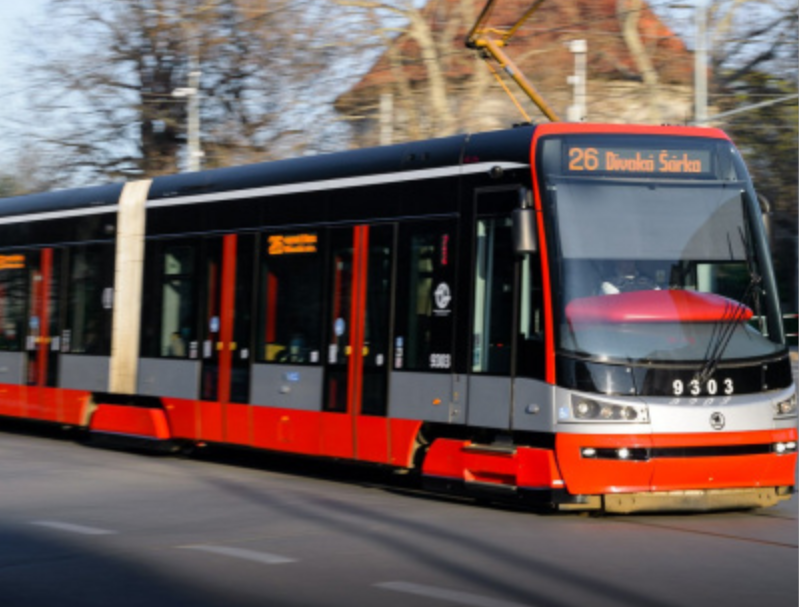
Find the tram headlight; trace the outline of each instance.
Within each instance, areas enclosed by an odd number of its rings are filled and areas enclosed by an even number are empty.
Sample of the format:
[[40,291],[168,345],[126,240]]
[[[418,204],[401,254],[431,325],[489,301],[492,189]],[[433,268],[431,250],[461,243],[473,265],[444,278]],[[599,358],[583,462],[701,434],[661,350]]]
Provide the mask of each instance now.
[[793,394],[790,398],[776,403],[774,409],[775,417],[791,417],[797,415],[798,408],[797,395]]
[[797,443],[794,441],[783,442],[775,443],[773,447],[774,452],[779,455],[796,453],[797,449]]
[[621,404],[601,401],[581,395],[571,395],[571,407],[566,412],[563,407],[559,413],[559,420],[567,422],[598,422],[621,423],[649,423],[649,416],[647,406],[642,404]]
[[578,419],[593,419],[597,417],[600,409],[596,402],[588,399],[578,399],[577,402],[573,401],[573,416]]

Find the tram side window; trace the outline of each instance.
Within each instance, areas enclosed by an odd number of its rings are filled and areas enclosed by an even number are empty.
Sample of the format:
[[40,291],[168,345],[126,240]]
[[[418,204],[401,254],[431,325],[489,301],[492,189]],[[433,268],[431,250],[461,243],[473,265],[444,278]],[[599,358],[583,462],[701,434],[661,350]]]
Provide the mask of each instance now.
[[22,254],[5,254],[0,256],[0,351],[22,351],[25,332],[28,279],[26,271],[27,257]]
[[259,280],[257,360],[272,363],[315,364],[320,362],[320,340],[322,316],[322,250],[317,233],[287,234],[266,235]]
[[196,343],[195,330],[196,326],[195,267],[195,248],[187,245],[174,245],[165,247],[161,261],[161,317],[159,341],[159,351],[161,356],[176,358],[186,358],[190,356],[190,343]]
[[452,222],[427,222],[406,225],[402,227],[399,257],[399,276],[397,325],[395,334],[394,369],[412,371],[449,370],[454,366],[453,347],[455,254],[456,246]]
[[514,284],[514,256],[512,244],[511,221],[509,217],[478,218],[477,227],[473,335],[472,371],[478,373],[506,374],[510,372],[512,341]]
[[67,318],[67,326],[63,335],[62,350],[66,352],[99,355],[106,355],[110,353],[111,322],[113,303],[113,247],[104,245],[79,246],[70,252],[69,291]]

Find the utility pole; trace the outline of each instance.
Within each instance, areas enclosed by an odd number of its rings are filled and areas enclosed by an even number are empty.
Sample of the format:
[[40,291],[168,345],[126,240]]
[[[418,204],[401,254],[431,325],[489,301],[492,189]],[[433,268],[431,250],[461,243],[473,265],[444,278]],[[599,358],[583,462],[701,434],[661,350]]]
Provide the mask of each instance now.
[[393,93],[385,92],[380,95],[379,117],[380,115],[380,145],[390,145],[393,140]]
[[708,95],[707,80],[708,61],[707,56],[708,51],[707,44],[707,8],[705,0],[697,0],[698,4],[695,8],[696,39],[694,75],[695,83],[695,124],[704,124],[707,120]]
[[573,85],[573,104],[568,107],[567,112],[567,120],[573,122],[580,122],[585,120],[587,115],[586,98],[586,66],[587,44],[586,40],[572,40],[569,44],[569,50],[574,54],[575,66],[575,73],[567,78],[568,83]]
[[199,87],[201,74],[196,43],[192,43],[192,48],[189,55],[188,87],[177,88],[172,92],[173,97],[180,98],[186,97],[187,103],[187,139],[188,171],[197,171],[201,170],[201,160],[204,155],[200,145]]
[[204,155],[200,142],[200,116],[199,109],[200,80],[202,73],[200,68],[199,53],[199,47],[196,36],[194,37],[188,32],[182,15],[154,9],[147,9],[146,12],[172,20],[177,20],[182,32],[185,44],[188,50],[188,86],[176,88],[172,92],[172,96],[176,98],[187,98],[187,170],[192,172],[201,170],[201,160]]
[[708,122],[708,93],[707,78],[708,68],[707,7],[706,0],[696,0],[696,4],[670,4],[669,8],[684,9],[690,9],[694,11],[695,31],[694,72],[694,117],[693,124],[700,125]]

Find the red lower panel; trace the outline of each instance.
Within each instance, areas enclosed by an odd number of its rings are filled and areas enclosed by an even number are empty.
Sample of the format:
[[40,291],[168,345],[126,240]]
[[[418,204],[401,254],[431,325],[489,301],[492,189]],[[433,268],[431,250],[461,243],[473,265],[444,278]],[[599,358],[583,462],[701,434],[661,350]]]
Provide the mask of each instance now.
[[91,395],[89,392],[77,390],[59,389],[54,390],[59,393],[61,407],[60,412],[59,422],[65,424],[77,426],[84,426],[88,424],[87,414]]
[[26,417],[27,413],[26,408],[28,387],[10,384],[0,385],[0,415],[14,417]]
[[[58,422],[62,422],[62,404],[66,394],[62,389],[46,387],[32,386],[27,388],[27,417],[45,421]],[[87,397],[89,393],[84,393]]]
[[648,462],[624,461],[582,458],[581,447],[610,448],[650,448],[652,444],[652,435],[587,435],[557,434],[556,439],[556,452],[558,464],[563,476],[566,489],[572,494],[599,494],[625,492],[643,492],[650,491],[652,474],[652,465]]
[[655,461],[651,489],[655,491],[668,491],[698,489],[721,489],[751,487],[794,485],[794,473],[797,455],[779,456],[771,454],[738,457],[678,458],[674,459],[666,458]]
[[448,478],[472,482],[485,483],[535,489],[561,488],[563,484],[552,451],[527,447],[518,447],[512,452],[499,452],[487,449],[483,450],[467,441],[448,439],[437,439],[428,450],[423,467],[423,475]]
[[226,428],[226,437],[225,442],[240,445],[250,445],[252,441],[251,426],[251,411],[253,407],[249,405],[239,404],[225,404]]
[[463,452],[463,480],[470,482],[488,483],[512,486],[516,485],[516,474],[517,468],[516,453],[501,454],[488,452]]
[[200,438],[207,441],[220,442],[224,442],[223,415],[223,407],[219,402],[198,401],[200,424]]
[[431,476],[460,479],[463,479],[464,473],[463,448],[470,443],[467,441],[462,441],[451,439],[438,439],[428,448],[423,465],[423,474]]
[[162,402],[167,413],[174,437],[189,440],[200,440],[202,436],[201,425],[201,420],[199,412],[201,403],[199,401],[173,398],[161,398]]
[[421,425],[419,421],[360,416],[355,419],[348,414],[293,410],[162,397],[163,410],[101,403],[96,405],[90,421],[89,414],[90,393],[85,391],[12,385],[0,385],[0,416],[40,419],[57,423],[88,427],[93,430],[164,439],[170,438],[200,441],[224,442],[278,451],[359,460],[405,467],[411,467],[417,445],[416,440]]
[[390,457],[389,464],[401,467],[411,467],[413,464],[413,459],[416,446],[416,438],[422,425],[422,422],[410,420],[390,419]]
[[351,415],[344,413],[317,413],[320,417],[320,455],[332,457],[349,459],[354,457],[354,422]]
[[84,391],[42,387],[13,385],[0,385],[0,415],[6,416],[41,420],[73,425],[85,425],[86,421],[85,417],[86,409],[91,394]]
[[312,455],[319,455],[319,437],[320,413],[304,411],[299,411],[266,407],[252,406],[252,447]]
[[517,483],[519,487],[534,488],[562,488],[564,484],[555,459],[555,454],[552,450],[520,447],[517,451],[518,466],[517,475]]
[[102,404],[97,405],[89,426],[92,431],[113,433],[152,438],[166,441],[172,437],[164,410],[131,406]]
[[58,403],[56,399],[47,399],[44,393],[47,388],[36,386],[29,386],[26,392],[26,418],[48,421],[57,421],[57,413]]
[[797,440],[797,430],[792,430],[672,435],[592,435],[560,434],[555,441],[559,466],[564,476],[567,490],[573,494],[601,494],[635,492],[741,488],[768,486],[789,486],[795,484],[796,455],[759,454],[755,455],[727,455],[700,457],[660,457],[645,461],[628,461],[582,458],[581,449],[586,447],[603,448],[657,448],[704,447],[767,444],[782,441]]
[[389,422],[387,418],[383,417],[360,416],[356,418],[357,436],[358,437],[355,458],[361,461],[367,461],[376,463],[387,464],[389,461],[389,449],[388,445],[389,437]]

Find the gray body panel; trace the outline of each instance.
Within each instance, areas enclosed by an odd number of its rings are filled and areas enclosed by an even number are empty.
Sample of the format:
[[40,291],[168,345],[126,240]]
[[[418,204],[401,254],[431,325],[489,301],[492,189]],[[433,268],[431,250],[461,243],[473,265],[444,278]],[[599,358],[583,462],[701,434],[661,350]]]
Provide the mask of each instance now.
[[23,385],[25,381],[26,364],[27,352],[0,352],[0,384],[6,384]]
[[511,392],[511,378],[505,377],[477,376],[473,375],[468,378],[468,398],[467,425],[500,429],[509,429],[511,421],[510,416]]
[[466,376],[445,374],[403,372],[393,372],[390,378],[388,415],[392,418],[409,419],[445,423],[464,423],[466,418],[465,412],[466,394]]
[[197,360],[171,359],[153,359],[143,358],[139,360],[138,379],[138,393],[146,395],[190,399],[198,399],[199,393],[201,362]]
[[59,358],[59,388],[104,392],[109,391],[109,375],[110,357],[104,356],[61,354]]
[[322,407],[323,385],[323,368],[318,366],[256,364],[252,366],[251,371],[250,402],[255,405],[310,411],[321,411]]
[[553,426],[555,418],[554,411],[555,387],[540,380],[517,378],[514,382],[513,407],[513,429],[526,431],[553,432]]

